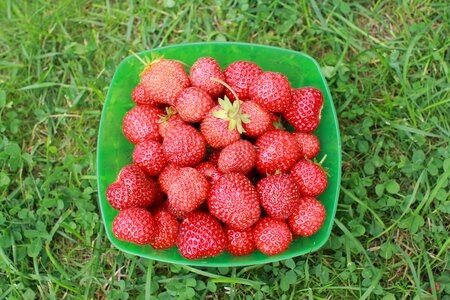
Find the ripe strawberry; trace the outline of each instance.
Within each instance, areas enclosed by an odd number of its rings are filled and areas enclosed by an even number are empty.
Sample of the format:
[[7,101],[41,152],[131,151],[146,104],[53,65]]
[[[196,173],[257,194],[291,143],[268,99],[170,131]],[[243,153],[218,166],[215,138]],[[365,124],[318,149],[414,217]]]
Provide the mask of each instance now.
[[132,101],[138,105],[147,105],[154,106],[158,105],[158,103],[151,101],[148,96],[146,92],[145,87],[141,84],[139,84],[133,89],[132,94]]
[[291,104],[291,95],[290,84],[287,77],[280,73],[266,71],[260,74],[252,83],[249,87],[249,93],[250,99],[270,111],[275,112],[282,112]]
[[158,128],[160,135],[164,138],[169,130],[171,129],[169,128],[175,127],[181,125],[187,125],[187,123],[183,121],[175,109],[175,108],[171,107],[167,107],[166,109],[166,113],[161,116],[158,122],[159,124],[159,128]]
[[[225,78],[225,82],[232,88],[239,98],[239,99],[244,101],[249,99],[248,89],[250,84],[263,72],[261,68],[257,65],[255,63],[243,61],[236,61],[228,66],[224,71]],[[225,89],[226,96],[232,100],[236,100],[233,94],[229,89]]]
[[167,133],[162,144],[163,150],[168,162],[174,163],[181,167],[195,166],[204,159],[206,152],[206,144],[202,135],[193,127],[189,125],[182,125],[171,128]]
[[232,144],[228,145],[221,151],[218,162],[218,170],[222,173],[239,173],[246,174],[254,167],[256,159],[256,154],[255,150],[253,146],[249,141],[245,140],[238,140]]
[[188,214],[187,212],[183,212],[179,210],[178,210],[172,206],[170,204],[168,201],[166,201],[164,202],[152,209],[152,211],[155,215],[156,214],[161,211],[165,211],[169,213],[177,219],[183,220],[186,216]]
[[269,127],[271,123],[271,119],[268,111],[260,106],[256,102],[250,101],[246,101],[241,104],[243,114],[249,115],[250,122],[242,125],[245,131],[245,135],[249,136],[254,138],[259,136],[265,132]]
[[210,185],[206,178],[197,170],[189,167],[179,169],[176,180],[170,185],[168,192],[168,201],[170,205],[179,210],[185,212],[190,212],[197,208],[208,196]]
[[162,191],[167,194],[170,186],[176,179],[178,172],[181,168],[175,164],[171,163],[168,163],[158,176],[158,183],[161,188]]
[[291,214],[295,205],[296,205],[300,198],[300,196],[297,185],[294,178],[287,174],[277,174],[261,179],[257,184],[257,190],[260,196],[262,206],[268,215],[276,219],[283,220],[287,219]]
[[140,245],[145,245],[149,243],[153,236],[155,232],[155,226],[153,218],[150,212],[144,209],[140,208],[130,208],[125,210],[119,212],[119,213],[114,220],[112,225],[113,233],[118,239]]
[[255,249],[256,251],[256,246],[253,237],[253,232],[252,227],[244,230],[237,230],[226,226],[225,231],[227,238],[227,244],[226,251],[235,256],[241,256],[251,254]]
[[145,68],[141,75],[141,83],[145,89],[148,99],[154,103],[164,103],[172,105],[176,102],[176,98],[179,92],[190,86],[189,78],[182,64],[178,61],[166,59],[157,59]]
[[218,162],[220,155],[221,151],[220,150],[216,150],[212,149],[211,150],[208,155],[205,161],[214,163],[216,166],[218,163]]
[[211,185],[213,184],[220,178],[221,174],[217,168],[217,164],[207,161],[201,163],[195,167],[200,173],[202,173]]
[[297,142],[291,133],[279,129],[275,130],[269,131],[259,137],[255,143],[256,151],[256,165],[257,169],[262,175],[273,174],[278,170],[284,173],[289,171],[299,158],[299,152]]
[[187,122],[194,123],[201,122],[209,111],[216,105],[208,93],[197,87],[190,87],[185,89],[178,94],[177,101],[175,107],[179,115],[183,120]]
[[312,197],[302,197],[294,208],[293,212],[289,218],[288,223],[293,233],[299,236],[310,236],[317,232],[321,227],[324,221],[326,216],[326,212],[323,204],[316,199]]
[[268,217],[260,219],[253,229],[253,234],[256,246],[258,250],[267,255],[276,255],[283,252],[288,248],[290,244],[292,239],[292,235],[290,230],[287,224],[283,221]]
[[321,117],[321,112],[324,102],[323,94],[317,89],[309,87],[297,89],[292,91],[292,101],[291,106],[284,111],[283,115],[288,122],[298,131],[308,133],[314,131],[319,125]]
[[179,224],[176,218],[167,211],[162,210],[153,214],[153,218],[155,225],[155,233],[151,239],[150,244],[153,248],[158,250],[165,249],[175,246],[177,241]]
[[233,228],[242,230],[250,227],[259,219],[261,212],[258,194],[255,188],[248,178],[244,175],[239,173],[229,173],[221,176],[217,182],[212,186],[207,202],[210,213],[223,222],[229,225]]
[[196,259],[217,256],[225,250],[226,246],[226,236],[219,221],[207,212],[195,211],[188,214],[181,224],[179,229],[179,233],[177,243],[180,254],[187,259]]
[[227,120],[214,116],[214,113],[221,111],[222,109],[220,105],[218,105],[213,108],[208,113],[202,122],[200,129],[205,139],[210,146],[214,148],[222,148],[240,139],[240,134],[237,128],[230,130],[229,120]]
[[208,57],[202,57],[197,60],[192,66],[190,70],[190,79],[192,86],[200,88],[206,92],[215,100],[222,92],[225,86],[217,82],[209,80],[212,78],[216,78],[225,81],[225,77],[218,62],[214,58]]
[[158,121],[163,113],[160,109],[146,105],[141,105],[133,108],[129,111],[126,114],[123,121],[123,132],[127,139],[134,144],[136,144],[147,139],[158,140],[162,139],[158,129]]
[[167,163],[167,160],[164,154],[161,143],[157,141],[150,140],[146,140],[137,144],[133,152],[133,162],[145,172],[149,176],[155,176],[159,174],[164,168]]
[[320,150],[320,143],[318,138],[314,134],[310,133],[295,132],[291,134],[296,138],[296,140],[299,146],[300,153],[300,157],[312,160],[319,152]]
[[290,173],[296,181],[301,195],[306,197],[314,197],[320,195],[326,188],[328,183],[327,176],[325,172],[320,165],[313,162],[302,159],[295,164]]
[[133,207],[146,207],[152,204],[158,197],[160,192],[159,187],[155,180],[151,178],[147,178],[142,170],[134,164],[123,167],[118,176],[116,182],[110,184],[106,191],[106,196],[111,206],[118,210],[122,210]]
[[181,220],[185,219],[188,213],[180,210],[175,207],[168,202],[167,203],[167,211],[178,219]]

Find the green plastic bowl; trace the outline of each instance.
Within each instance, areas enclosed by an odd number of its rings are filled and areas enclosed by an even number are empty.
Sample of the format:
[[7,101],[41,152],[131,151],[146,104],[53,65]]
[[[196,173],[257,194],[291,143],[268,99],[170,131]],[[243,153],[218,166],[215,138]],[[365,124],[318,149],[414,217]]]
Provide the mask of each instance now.
[[121,168],[126,165],[132,163],[132,153],[134,145],[125,138],[121,128],[123,117],[134,105],[131,99],[131,91],[139,82],[139,75],[143,68],[142,63],[134,56],[127,57],[120,64],[113,78],[104,106],[100,123],[97,150],[97,171],[99,198],[99,203],[107,234],[113,245],[122,251],[143,257],[172,263],[212,267],[225,266],[240,266],[267,263],[294,257],[315,251],[325,244],[330,234],[337,206],[341,172],[341,144],[336,113],[328,87],[316,61],[307,55],[295,51],[279,48],[260,45],[240,43],[193,43],[164,47],[140,53],[141,57],[149,57],[153,54],[162,55],[166,58],[180,60],[191,65],[200,57],[209,56],[215,58],[223,68],[235,61],[240,60],[252,61],[258,64],[263,70],[280,72],[286,75],[294,88],[309,86],[317,88],[324,93],[324,103],[321,122],[315,133],[319,138],[321,143],[321,150],[318,156],[319,160],[326,155],[323,165],[329,173],[327,190],[317,198],[325,205],[327,214],[326,219],[321,229],[314,236],[307,238],[301,237],[294,240],[288,250],[276,256],[267,256],[258,251],[246,256],[235,257],[225,252],[216,257],[196,260],[188,260],[181,256],[176,247],[165,250],[155,250],[149,246],[141,246],[119,240],[112,234],[112,222],[118,212],[109,205],[105,195],[107,187],[114,181]]

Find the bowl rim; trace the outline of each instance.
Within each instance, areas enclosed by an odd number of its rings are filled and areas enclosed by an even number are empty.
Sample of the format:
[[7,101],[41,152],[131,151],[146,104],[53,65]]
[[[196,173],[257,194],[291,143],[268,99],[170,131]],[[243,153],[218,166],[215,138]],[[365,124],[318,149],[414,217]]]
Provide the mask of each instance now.
[[99,151],[101,144],[101,138],[103,134],[103,127],[107,105],[110,101],[111,95],[111,86],[118,74],[117,70],[124,64],[128,63],[130,59],[137,59],[134,54],[129,55],[122,59],[118,65],[112,79],[103,105],[98,128],[96,156],[96,170],[98,197],[98,203],[100,207],[101,217],[107,237],[113,246],[126,253],[145,258],[173,264],[208,267],[235,267],[266,264],[300,256],[314,252],[322,248],[329,239],[333,226],[339,198],[342,168],[342,156],[341,135],[335,106],[325,77],[317,61],[309,55],[299,51],[273,46],[259,44],[240,42],[194,42],[190,43],[186,43],[170,45],[137,52],[137,56],[142,56],[157,51],[176,48],[182,48],[186,46],[201,45],[234,45],[261,48],[267,48],[275,50],[282,50],[284,52],[302,56],[312,61],[319,71],[320,76],[324,83],[325,91],[329,96],[331,105],[332,118],[336,126],[338,154],[337,159],[337,165],[338,165],[336,177],[337,184],[335,190],[336,198],[331,216],[332,222],[325,233],[325,238],[306,251],[299,251],[293,256],[282,253],[275,256],[269,256],[260,262],[249,262],[243,261],[228,263],[207,262],[208,258],[204,259],[181,262],[175,259],[163,257],[154,257],[153,255],[145,256],[132,250],[124,248],[115,242],[110,233],[104,218],[105,212],[102,203],[100,193],[99,155]]

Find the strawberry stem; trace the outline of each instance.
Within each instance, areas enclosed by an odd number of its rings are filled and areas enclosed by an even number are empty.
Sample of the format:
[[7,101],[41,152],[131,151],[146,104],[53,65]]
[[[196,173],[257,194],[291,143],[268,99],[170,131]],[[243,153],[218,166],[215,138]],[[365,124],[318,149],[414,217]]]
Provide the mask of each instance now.
[[185,67],[189,69],[191,68],[191,66],[184,62],[180,60],[173,60],[179,62],[181,64]]
[[[233,128],[237,128],[239,133],[244,133],[245,129],[243,128],[242,123],[246,124],[250,123],[249,115],[243,114],[240,106],[242,102],[237,95],[233,89],[225,82],[217,78],[211,77],[210,80],[221,84],[231,91],[236,100],[231,104],[231,103],[227,96],[225,96],[222,102],[219,98],[219,103],[225,111],[227,116],[226,119],[230,120],[230,132]],[[225,105],[226,100],[229,102]],[[236,120],[232,122],[231,120]]]
[[146,67],[150,65],[145,61],[138,55],[133,51],[131,50],[128,51],[134,56],[143,64],[145,65],[143,66],[147,66]]
[[[144,66],[148,67],[154,64],[159,62],[163,57],[162,56],[160,57],[157,56],[152,53],[152,57],[150,60],[146,55],[145,60],[143,59],[137,54],[134,51],[130,50],[128,51],[139,60]],[[184,62],[180,60],[174,60],[176,59],[172,60],[175,61],[179,63],[190,70],[191,66]]]
[[233,89],[225,82],[217,78],[211,77],[210,80],[216,82],[217,82],[223,85],[228,89],[229,89],[235,98],[235,100],[239,100],[238,96],[237,95]]
[[320,159],[319,165],[323,165],[322,164],[325,160],[327,156],[327,154],[325,154],[321,160]]
[[160,116],[160,120],[159,118],[158,123],[167,123],[173,116],[177,114],[177,110],[171,107],[166,107],[166,113]]

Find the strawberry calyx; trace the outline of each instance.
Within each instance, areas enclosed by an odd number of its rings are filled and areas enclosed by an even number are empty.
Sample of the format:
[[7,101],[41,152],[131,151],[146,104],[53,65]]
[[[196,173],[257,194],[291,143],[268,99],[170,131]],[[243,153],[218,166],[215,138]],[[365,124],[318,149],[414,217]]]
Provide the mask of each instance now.
[[[151,58],[145,55],[145,59],[142,58],[132,50],[128,51],[134,56],[145,66],[143,70],[140,74],[141,75],[154,65],[160,62],[165,57],[162,55],[158,55],[154,53],[151,53]],[[182,61],[173,59],[170,59],[177,62],[181,64],[185,67],[189,69],[191,68],[191,66]]]
[[303,159],[309,162],[310,162],[314,163],[318,165],[323,169],[327,176],[328,177],[330,176],[329,171],[329,169],[323,166],[323,164],[327,157],[327,154],[325,154],[319,161],[315,158],[311,160],[311,159],[305,158]]
[[156,57],[152,52],[152,57],[151,59],[146,56],[145,58],[145,62],[143,59],[140,59],[140,60],[144,65],[145,66],[143,70],[140,74],[141,77],[146,72],[154,65],[160,62],[163,58],[162,56],[160,57]]
[[162,58],[163,60],[163,56],[157,56],[153,53],[151,53],[151,60],[149,57],[145,56],[145,60],[133,51],[131,50],[128,51],[141,62],[145,67],[144,71],[150,67],[152,65],[159,62]]
[[236,100],[232,103],[226,95],[222,99],[218,98],[218,102],[222,109],[215,111],[212,113],[214,117],[222,119],[229,122],[228,130],[232,132],[235,128],[240,133],[246,132],[242,124],[247,124],[251,122],[249,114],[243,114],[241,106],[242,102],[237,95],[228,84],[221,80],[216,78],[212,78],[209,80],[217,82],[223,85],[231,91],[234,96]]
[[177,110],[171,107],[166,107],[165,111],[167,112],[159,117],[161,118],[158,121],[158,123],[168,123],[171,118],[177,114]]
[[280,115],[277,122],[274,122],[272,123],[275,128],[277,129],[286,130],[286,129],[282,121],[282,119]]
[[218,102],[222,109],[215,111],[212,113],[214,117],[222,119],[229,122],[228,130],[231,131],[237,129],[239,133],[244,133],[245,131],[242,125],[243,123],[246,124],[250,122],[249,115],[242,113],[241,102],[240,100],[237,100],[232,103],[228,97],[224,95],[224,99],[219,99]]

